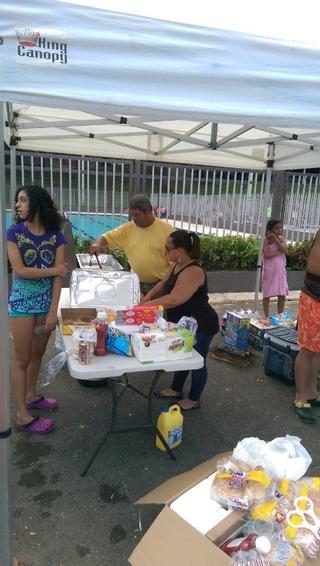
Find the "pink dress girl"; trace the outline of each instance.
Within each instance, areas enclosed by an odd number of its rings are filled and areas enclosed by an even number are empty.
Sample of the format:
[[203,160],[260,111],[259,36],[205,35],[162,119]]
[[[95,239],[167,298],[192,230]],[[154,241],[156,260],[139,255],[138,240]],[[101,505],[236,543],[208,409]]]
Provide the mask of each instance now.
[[264,314],[267,318],[269,315],[269,302],[271,297],[278,297],[278,315],[284,311],[285,299],[288,292],[288,288],[286,266],[286,258],[285,254],[286,246],[282,236],[282,223],[278,221],[275,224],[272,220],[267,223],[267,232],[263,248],[262,286]]

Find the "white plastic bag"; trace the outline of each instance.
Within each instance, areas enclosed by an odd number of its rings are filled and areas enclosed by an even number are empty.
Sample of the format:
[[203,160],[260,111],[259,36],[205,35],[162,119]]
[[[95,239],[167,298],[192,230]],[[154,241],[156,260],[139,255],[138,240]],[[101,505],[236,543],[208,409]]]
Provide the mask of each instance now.
[[237,445],[233,452],[233,457],[246,463],[254,469],[258,466],[262,466],[261,459],[261,453],[265,448],[267,444],[265,441],[255,437],[249,437],[243,439],[237,443]]
[[272,472],[272,476],[278,479],[285,479],[293,481],[299,480],[306,472],[312,461],[310,454],[307,451],[301,444],[301,439],[295,436],[285,435],[287,436],[277,438],[268,443],[262,452],[262,456],[264,461],[264,466],[267,473],[268,471]]
[[301,439],[294,436],[287,435],[284,437],[279,437],[267,443],[267,442],[254,437],[245,438],[239,441],[233,452],[233,457],[245,462],[253,468],[257,466],[261,466],[269,477],[282,480],[285,479],[295,481],[301,478],[306,472],[312,461],[311,457],[307,451],[301,444]]
[[55,379],[59,373],[66,362],[68,357],[69,350],[65,351],[62,351],[52,358],[45,364],[41,370],[40,375],[40,387],[44,387],[52,383]]

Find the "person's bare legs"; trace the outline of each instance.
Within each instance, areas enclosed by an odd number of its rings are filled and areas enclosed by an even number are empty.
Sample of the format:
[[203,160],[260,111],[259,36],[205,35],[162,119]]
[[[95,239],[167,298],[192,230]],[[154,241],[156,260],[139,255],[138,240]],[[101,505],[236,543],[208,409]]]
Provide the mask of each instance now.
[[10,319],[11,323],[11,328],[13,339],[13,355],[11,371],[11,376],[12,384],[16,405],[18,422],[25,424],[31,421],[33,417],[26,408],[26,394],[27,372],[27,368],[31,358],[32,342],[35,316],[27,316],[25,317],[13,317]]
[[[49,338],[51,333],[42,332],[41,334],[37,334],[33,331],[32,343],[31,352],[31,357],[27,368],[26,385],[26,402],[35,401],[37,398],[36,390],[37,386],[37,382],[42,358],[45,352]],[[36,317],[36,325],[42,326],[45,321],[45,317]]]
[[268,297],[264,298],[263,299],[263,306],[264,314],[265,318],[269,318],[269,308],[270,298]]
[[283,313],[285,308],[285,304],[286,296],[278,296],[277,306],[278,310],[278,314],[279,314]]
[[295,403],[307,403],[308,400],[316,398],[318,394],[317,389],[317,381],[320,363],[320,353],[313,352],[302,347],[301,350],[297,356],[295,363],[295,386],[296,388]]
[[309,378],[308,378],[306,387],[307,399],[310,400],[316,399],[319,395],[319,392],[317,388],[318,377],[320,369],[320,353],[314,353],[311,362],[311,366],[309,374]]

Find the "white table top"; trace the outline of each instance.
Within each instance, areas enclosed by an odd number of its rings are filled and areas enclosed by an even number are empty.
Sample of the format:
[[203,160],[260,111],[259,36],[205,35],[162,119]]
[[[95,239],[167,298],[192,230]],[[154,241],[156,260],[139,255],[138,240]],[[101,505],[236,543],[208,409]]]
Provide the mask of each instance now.
[[[191,357],[178,360],[160,362],[144,363],[139,362],[136,357],[120,356],[115,354],[109,353],[105,356],[98,357],[94,356],[88,365],[82,365],[70,356],[68,356],[68,365],[71,376],[77,379],[89,380],[92,379],[103,379],[109,377],[119,377],[126,373],[143,372],[148,372],[160,370],[168,372],[197,369],[203,368],[203,357],[193,349]],[[61,294],[58,311],[59,323],[61,329],[60,309],[63,307],[70,307],[69,292],[69,288],[63,288]],[[66,350],[72,346],[72,336],[61,334]]]

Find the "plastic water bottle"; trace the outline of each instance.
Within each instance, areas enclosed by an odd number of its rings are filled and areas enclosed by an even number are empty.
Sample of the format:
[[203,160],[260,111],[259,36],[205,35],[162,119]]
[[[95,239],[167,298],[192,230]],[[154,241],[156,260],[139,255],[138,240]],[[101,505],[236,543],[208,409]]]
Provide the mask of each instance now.
[[102,356],[106,355],[107,351],[106,346],[106,334],[108,327],[106,320],[106,313],[103,311],[97,313],[97,317],[95,321],[95,327],[97,336],[95,350],[95,356]]
[[[169,407],[164,407],[161,412],[158,418],[157,423],[157,427],[163,436],[169,447],[172,449],[178,446],[182,441],[183,419],[183,415],[181,414],[180,405],[175,404]],[[158,435],[156,437],[156,445],[161,451],[165,451],[166,449]]]

